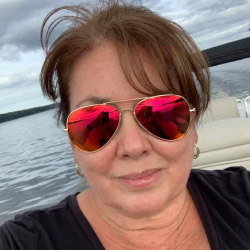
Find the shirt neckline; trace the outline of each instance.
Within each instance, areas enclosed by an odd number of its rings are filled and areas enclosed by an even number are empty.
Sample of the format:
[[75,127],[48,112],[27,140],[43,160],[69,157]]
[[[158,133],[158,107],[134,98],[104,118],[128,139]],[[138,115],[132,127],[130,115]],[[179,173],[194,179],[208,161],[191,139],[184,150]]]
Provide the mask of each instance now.
[[94,249],[99,250],[105,250],[101,242],[85,216],[82,212],[78,204],[76,197],[79,193],[79,192],[69,196],[68,200],[68,204],[73,213],[74,216],[76,220],[77,220],[84,232],[87,236],[88,239],[94,247]]
[[189,190],[196,207],[208,239],[210,246],[212,250],[220,250],[216,228],[213,222],[213,220],[206,204],[206,200],[204,198],[203,194],[200,190],[199,186],[195,183],[195,181],[193,177],[194,172],[192,169],[187,184],[188,190]]

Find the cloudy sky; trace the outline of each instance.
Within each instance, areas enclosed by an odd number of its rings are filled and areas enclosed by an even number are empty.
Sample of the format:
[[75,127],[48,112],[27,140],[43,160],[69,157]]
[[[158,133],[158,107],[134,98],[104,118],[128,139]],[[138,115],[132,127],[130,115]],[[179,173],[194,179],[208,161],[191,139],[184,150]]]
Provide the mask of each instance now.
[[[44,54],[41,49],[39,37],[40,28],[44,17],[49,11],[58,6],[68,4],[77,4],[81,1],[71,0],[0,0],[0,113],[4,113],[17,110],[45,105],[51,103],[42,96],[39,83],[39,74],[42,63],[44,59]],[[250,0],[201,0],[197,1],[189,0],[141,0],[142,4],[157,12],[161,15],[169,18],[175,21],[181,25],[188,31],[198,44],[201,49],[205,49],[211,47],[224,43],[247,37],[250,35]]]

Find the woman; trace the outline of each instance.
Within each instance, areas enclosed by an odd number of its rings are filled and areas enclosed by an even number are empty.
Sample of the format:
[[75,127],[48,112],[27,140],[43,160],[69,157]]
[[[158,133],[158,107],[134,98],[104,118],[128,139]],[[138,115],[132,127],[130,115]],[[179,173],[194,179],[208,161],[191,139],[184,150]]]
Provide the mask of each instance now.
[[[77,171],[86,178],[90,186],[88,190],[68,197],[57,205],[47,209],[30,212],[17,216],[15,220],[6,223],[1,229],[0,249],[118,249],[250,249],[250,189],[249,174],[242,168],[233,168],[223,171],[211,171],[191,170],[192,159],[198,157],[196,124],[209,103],[209,74],[206,62],[198,48],[186,32],[179,25],[160,17],[143,7],[108,2],[102,6],[91,9],[80,6],[67,6],[52,11],[44,21],[43,30],[52,16],[66,9],[76,14],[56,19],[48,29],[44,45],[47,55],[41,74],[42,91],[53,100],[59,99],[59,116],[69,135]],[[58,23],[65,20],[71,21],[72,25],[48,48],[50,33]]]

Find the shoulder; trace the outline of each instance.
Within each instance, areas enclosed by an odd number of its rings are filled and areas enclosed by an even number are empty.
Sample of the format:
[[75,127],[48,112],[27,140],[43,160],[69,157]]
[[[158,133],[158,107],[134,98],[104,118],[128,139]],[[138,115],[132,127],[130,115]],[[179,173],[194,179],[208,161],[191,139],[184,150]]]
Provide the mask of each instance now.
[[16,249],[25,250],[47,249],[50,250],[54,249],[53,244],[51,238],[51,233],[50,229],[58,229],[59,223],[61,223],[63,218],[68,215],[68,198],[62,201],[56,205],[45,209],[31,211],[15,216],[14,220],[6,221],[0,228],[0,250]]
[[250,172],[242,167],[231,167],[223,170],[215,170],[211,171],[199,170],[192,170],[189,180],[188,185],[189,189],[192,194],[194,199],[199,198],[199,201],[204,201],[206,205],[212,213],[217,213],[221,212],[223,216],[232,214],[243,217],[249,221],[249,231],[250,229]]
[[206,170],[192,170],[190,175],[189,182],[189,186],[198,186],[201,192],[205,192],[206,196],[210,194],[219,195],[220,193],[221,198],[239,200],[242,202],[247,202],[248,207],[250,203],[250,172],[245,169],[246,168],[240,167],[230,167],[223,170],[214,170],[210,171]]
[[79,207],[76,199],[76,195],[71,195],[56,205],[45,209],[26,212],[26,213],[16,216],[14,220],[6,222],[0,229],[0,250],[38,250],[71,249],[71,250],[78,249],[80,245],[89,250],[94,249],[103,249],[101,244],[95,233],[82,212]]
[[245,168],[239,167],[231,167],[224,170],[215,170],[211,171],[201,170],[192,170],[190,176],[188,183],[188,187],[192,195],[194,201],[204,225],[206,231],[210,233],[210,238],[216,239],[219,243],[221,249],[228,249],[228,245],[232,249],[249,249],[250,241],[250,173]]
[[210,176],[219,177],[219,178],[224,176],[231,175],[233,176],[238,175],[243,173],[245,174],[249,174],[249,172],[246,168],[239,166],[231,166],[233,167],[228,167],[224,169],[214,170],[210,170],[196,169],[192,169],[191,171],[191,175],[196,176]]
[[215,188],[218,188],[219,191],[221,187],[226,187],[230,189],[231,190],[236,189],[234,190],[241,189],[247,191],[245,192],[250,192],[250,172],[245,169],[246,168],[240,167],[230,167],[223,170],[210,170],[192,169],[189,181],[191,182],[195,182],[201,185],[212,186]]
[[213,184],[219,183],[236,184],[235,182],[239,183],[246,182],[250,182],[250,172],[246,169],[242,167],[229,167],[222,170],[211,170],[193,169],[191,170],[190,179],[196,181],[205,182]]

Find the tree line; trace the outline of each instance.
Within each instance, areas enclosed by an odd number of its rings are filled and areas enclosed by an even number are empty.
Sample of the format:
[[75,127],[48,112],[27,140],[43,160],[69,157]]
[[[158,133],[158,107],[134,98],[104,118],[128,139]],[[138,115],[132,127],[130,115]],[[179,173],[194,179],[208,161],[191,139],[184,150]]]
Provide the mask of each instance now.
[[12,120],[34,114],[49,110],[56,108],[56,104],[52,104],[48,105],[39,107],[32,108],[19,111],[9,112],[4,114],[0,114],[0,123],[6,122]]

